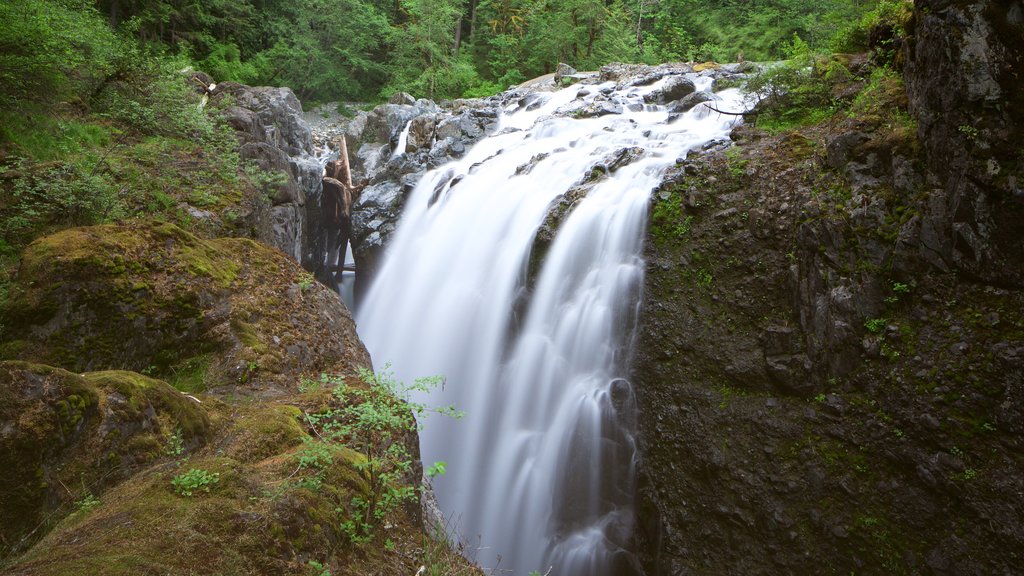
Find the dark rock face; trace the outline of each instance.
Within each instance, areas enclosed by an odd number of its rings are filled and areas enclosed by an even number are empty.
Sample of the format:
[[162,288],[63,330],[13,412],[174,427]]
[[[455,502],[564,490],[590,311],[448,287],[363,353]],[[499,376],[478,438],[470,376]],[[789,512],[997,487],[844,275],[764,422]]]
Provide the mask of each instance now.
[[[1024,316],[1016,184],[1019,171],[1020,91],[1011,92],[1021,53],[1019,3],[919,2],[906,64],[908,96],[918,131],[864,118],[772,137],[753,129],[736,130],[737,149],[709,151],[684,162],[655,195],[646,254],[648,266],[634,383],[639,407],[642,454],[638,531],[647,574],[1014,574],[1024,545],[1024,481],[1018,471],[1023,466]],[[884,105],[902,110],[907,104],[900,94]]]
[[1024,7],[1020,1],[989,2],[937,1],[917,1],[913,32],[905,47],[906,77],[911,109],[919,123],[919,136],[928,153],[928,164],[941,183],[945,196],[922,215],[929,245],[950,266],[988,282],[1024,285],[1024,244],[1018,239],[1024,225],[1024,159],[1020,154],[1024,109]]
[[211,104],[219,108],[236,132],[241,144],[240,153],[243,160],[250,160],[278,179],[268,184],[271,201],[270,214],[257,237],[289,255],[309,270],[316,270],[325,257],[324,232],[321,223],[321,186],[322,168],[313,155],[312,132],[303,117],[301,104],[289,88],[251,87],[232,82],[218,84],[211,97]]
[[[642,456],[638,532],[647,574],[923,573],[928,574],[1013,573],[1015,563],[1004,552],[1024,547],[1023,480],[1016,470],[1024,464],[1022,437],[1024,371],[1018,357],[1024,349],[1024,292],[979,284],[916,260],[916,244],[903,244],[901,233],[913,220],[897,218],[917,194],[891,196],[904,173],[894,167],[877,172],[878,186],[852,195],[843,169],[822,171],[828,134],[810,134],[815,145],[800,137],[762,138],[752,133],[742,140],[738,156],[715,151],[683,165],[680,174],[657,193],[646,257],[648,268],[636,366],[633,379],[639,407]],[[847,162],[863,164],[870,153],[884,156],[874,133]]]

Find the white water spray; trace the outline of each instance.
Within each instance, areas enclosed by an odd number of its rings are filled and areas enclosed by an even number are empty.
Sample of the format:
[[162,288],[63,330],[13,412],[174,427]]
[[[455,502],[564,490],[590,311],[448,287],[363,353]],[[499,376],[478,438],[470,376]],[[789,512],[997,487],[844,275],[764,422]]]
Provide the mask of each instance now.
[[[423,400],[434,405],[453,404],[467,413],[463,420],[428,419],[421,434],[423,462],[447,461],[448,475],[433,480],[438,502],[480,566],[522,576],[534,570],[565,576],[631,574],[636,563],[629,552],[633,526],[635,404],[626,375],[643,279],[642,242],[649,198],[668,166],[695,146],[726,135],[735,119],[695,109],[670,124],[665,108],[642,105],[642,96],[661,84],[619,92],[610,84],[585,87],[590,94],[581,98],[578,85],[548,95],[541,106],[504,115],[498,133],[474,146],[462,160],[427,173],[413,191],[381,268],[358,315],[360,333],[378,366],[391,361],[397,377],[408,382],[421,376],[444,375],[446,386]],[[554,201],[601,166],[613,153],[632,146],[644,149],[639,158],[600,179],[565,219],[543,260],[542,270],[531,286],[527,281],[527,264],[536,233]],[[554,113],[587,103],[603,91],[626,108],[622,114],[573,120]],[[735,90],[721,93],[715,107],[736,110],[742,98]]]

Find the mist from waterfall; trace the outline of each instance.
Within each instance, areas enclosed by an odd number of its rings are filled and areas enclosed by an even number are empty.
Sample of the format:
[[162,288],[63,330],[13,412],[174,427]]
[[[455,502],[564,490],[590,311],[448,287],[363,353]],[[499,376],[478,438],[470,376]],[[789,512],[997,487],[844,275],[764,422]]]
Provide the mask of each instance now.
[[[448,473],[432,482],[450,529],[467,545],[467,554],[484,568],[523,576],[534,570],[564,576],[632,573],[636,563],[630,551],[634,520],[636,411],[628,370],[644,275],[641,253],[650,195],[669,166],[691,149],[713,139],[725,137],[736,117],[714,114],[701,105],[670,123],[667,109],[643,103],[644,95],[660,88],[662,82],[618,90],[610,83],[531,96],[531,105],[505,111],[496,133],[471,148],[463,159],[425,174],[411,195],[373,285],[357,313],[359,332],[378,367],[389,362],[400,380],[443,375],[446,384],[420,400],[433,405],[453,404],[467,414],[459,421],[428,417],[420,434],[423,462],[446,461]],[[528,265],[536,234],[555,202],[572,187],[588,181],[589,190],[560,225],[536,277],[528,278]],[[623,106],[622,113],[576,119],[564,114],[602,94]],[[619,150],[642,147],[636,159],[612,171],[606,164]],[[738,91],[718,93],[716,108],[739,109]],[[690,77],[707,90],[711,79]]]

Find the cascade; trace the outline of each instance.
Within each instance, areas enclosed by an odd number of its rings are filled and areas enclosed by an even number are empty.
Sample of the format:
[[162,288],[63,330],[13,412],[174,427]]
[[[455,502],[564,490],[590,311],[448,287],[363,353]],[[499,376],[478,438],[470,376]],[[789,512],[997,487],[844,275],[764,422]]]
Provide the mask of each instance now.
[[[443,375],[445,385],[418,399],[432,405],[454,405],[467,415],[457,422],[434,416],[422,422],[421,451],[424,463],[446,461],[448,474],[434,479],[433,487],[449,527],[467,546],[467,554],[484,568],[523,576],[535,570],[565,576],[634,573],[636,564],[629,551],[633,525],[635,407],[627,371],[643,279],[641,252],[649,198],[667,168],[690,149],[726,135],[737,117],[716,115],[701,105],[671,121],[667,108],[643,104],[643,96],[659,89],[667,79],[647,86],[616,89],[613,82],[530,96],[530,105],[506,109],[494,134],[475,145],[461,160],[426,173],[411,194],[377,276],[357,315],[360,334],[378,367],[390,362],[397,378],[409,382],[422,376]],[[560,197],[581,186],[586,192],[562,221],[535,278],[527,271],[537,232]],[[717,108],[735,111],[742,102],[738,90],[717,93]],[[581,119],[579,110],[610,104],[618,113]],[[620,166],[607,160],[635,147],[641,149]],[[710,88],[711,79],[690,75],[701,90]]]
[[412,122],[410,119],[405,125],[400,133],[394,150],[391,155],[391,159],[397,158],[405,154],[405,152],[407,145]]

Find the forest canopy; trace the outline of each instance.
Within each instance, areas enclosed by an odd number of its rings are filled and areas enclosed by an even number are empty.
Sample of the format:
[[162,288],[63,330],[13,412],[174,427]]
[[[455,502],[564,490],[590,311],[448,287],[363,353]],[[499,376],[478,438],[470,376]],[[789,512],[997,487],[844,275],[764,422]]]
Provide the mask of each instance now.
[[900,0],[501,0],[189,0],[9,0],[0,9],[0,78],[4,98],[20,100],[42,94],[58,95],[75,85],[100,83],[117,73],[125,58],[156,57],[189,64],[212,75],[217,80],[292,87],[303,101],[376,101],[399,89],[431,98],[486,95],[552,70],[562,61],[580,69],[594,69],[610,61],[627,62],[773,60],[785,58],[794,35],[815,49],[856,50],[864,47],[863,22],[883,6]]

